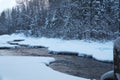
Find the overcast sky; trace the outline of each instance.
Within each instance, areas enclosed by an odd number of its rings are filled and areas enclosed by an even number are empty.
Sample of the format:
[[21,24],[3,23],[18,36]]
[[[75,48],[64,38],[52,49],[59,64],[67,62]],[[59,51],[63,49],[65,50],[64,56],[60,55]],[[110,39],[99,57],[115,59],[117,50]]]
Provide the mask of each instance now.
[[0,13],[4,10],[10,8],[11,8],[16,5],[16,4],[15,0],[0,0]]

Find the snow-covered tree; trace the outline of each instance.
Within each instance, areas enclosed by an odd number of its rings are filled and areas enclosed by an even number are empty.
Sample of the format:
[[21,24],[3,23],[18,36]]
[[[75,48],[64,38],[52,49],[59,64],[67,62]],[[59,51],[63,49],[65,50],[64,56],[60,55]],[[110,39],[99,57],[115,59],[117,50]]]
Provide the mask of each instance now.
[[[90,39],[95,40],[95,39],[99,40],[103,40],[114,39],[119,35],[119,17],[120,10],[119,9],[119,0],[75,0],[20,0],[19,2],[19,0],[17,1],[19,5],[17,7],[13,8],[11,12],[9,10],[9,13],[11,13],[10,18],[7,18],[5,15],[6,19],[5,23],[2,19],[2,15],[0,19],[1,19],[0,25],[6,24],[6,22],[11,22],[9,23],[7,23],[11,25],[9,29],[13,29],[14,27],[14,30],[10,30],[8,31],[15,32],[15,30],[25,30],[29,32],[30,30],[30,33],[28,34],[35,36],[39,36],[56,37],[68,39]],[[4,13],[0,14],[3,15],[3,14]]]

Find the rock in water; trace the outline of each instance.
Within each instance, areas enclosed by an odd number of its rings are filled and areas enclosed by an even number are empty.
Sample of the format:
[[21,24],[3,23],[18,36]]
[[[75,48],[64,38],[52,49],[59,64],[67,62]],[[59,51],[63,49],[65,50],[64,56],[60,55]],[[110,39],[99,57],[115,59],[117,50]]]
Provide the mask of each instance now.
[[110,71],[106,73],[101,76],[101,80],[114,80],[114,71]]

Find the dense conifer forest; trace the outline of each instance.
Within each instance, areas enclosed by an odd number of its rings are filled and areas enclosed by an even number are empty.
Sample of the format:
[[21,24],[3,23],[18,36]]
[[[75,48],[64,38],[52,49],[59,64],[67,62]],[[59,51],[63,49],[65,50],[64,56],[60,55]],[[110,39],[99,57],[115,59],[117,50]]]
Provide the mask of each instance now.
[[24,2],[22,2],[18,1],[18,5],[10,10],[6,10],[1,13],[0,18],[0,34],[22,33],[23,33],[27,36],[42,37],[59,38],[66,39],[74,39],[99,40],[110,40],[114,39],[119,36],[120,24],[120,11],[119,9],[120,5],[119,0],[24,0]]

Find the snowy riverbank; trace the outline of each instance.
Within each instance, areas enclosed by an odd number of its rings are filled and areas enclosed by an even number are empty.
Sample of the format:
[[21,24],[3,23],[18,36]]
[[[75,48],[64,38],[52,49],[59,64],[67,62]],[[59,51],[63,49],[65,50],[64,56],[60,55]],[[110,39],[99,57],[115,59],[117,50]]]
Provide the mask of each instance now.
[[24,41],[18,42],[16,43],[27,45],[34,46],[32,45],[37,46],[42,46],[49,47],[47,48],[51,51],[64,51],[75,52],[79,53],[79,57],[80,56],[83,54],[92,55],[95,59],[103,61],[112,61],[113,59],[113,43],[112,41],[110,42],[101,43],[97,42],[86,42],[82,40],[66,40],[51,38],[47,38],[43,37],[41,38],[25,37],[24,35],[20,34],[17,35],[15,34],[11,35],[4,35],[0,36],[0,47],[13,47],[18,45],[12,45],[8,44],[8,41],[11,41],[21,39],[23,40],[24,38]]
[[3,56],[5,57],[1,56],[0,59],[0,80],[40,80],[38,79],[45,80],[90,80],[88,79],[82,78],[73,76],[58,72],[53,70],[47,66],[45,65],[48,64],[50,63],[48,62],[54,61],[54,58],[46,57],[25,57],[21,56],[23,57]]

